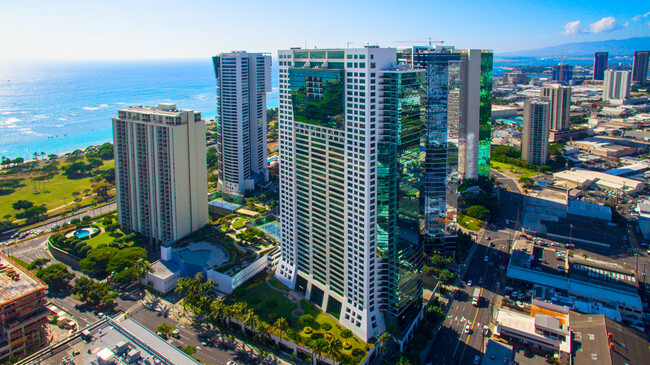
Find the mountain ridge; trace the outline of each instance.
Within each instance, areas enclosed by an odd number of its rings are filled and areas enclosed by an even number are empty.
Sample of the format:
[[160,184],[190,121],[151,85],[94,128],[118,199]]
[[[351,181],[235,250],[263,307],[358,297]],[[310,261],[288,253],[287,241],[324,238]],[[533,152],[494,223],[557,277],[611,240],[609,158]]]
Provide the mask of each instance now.
[[608,52],[610,57],[623,56],[633,57],[634,51],[650,50],[650,37],[634,37],[625,39],[614,39],[601,41],[581,42],[567,43],[554,46],[532,49],[510,52],[496,53],[495,56],[507,58],[528,57],[555,57],[559,58],[563,54],[565,58],[586,57],[588,56],[593,57],[594,53],[603,51]]

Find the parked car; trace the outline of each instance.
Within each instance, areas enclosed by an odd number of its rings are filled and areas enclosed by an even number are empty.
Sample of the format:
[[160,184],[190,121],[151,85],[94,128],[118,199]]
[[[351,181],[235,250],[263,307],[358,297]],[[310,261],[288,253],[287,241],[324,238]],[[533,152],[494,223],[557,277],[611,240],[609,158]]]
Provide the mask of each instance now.
[[480,363],[480,356],[478,355],[476,355],[474,359],[474,360],[473,364],[475,365],[479,365]]
[[489,334],[489,330],[488,326],[484,325],[482,331],[483,336],[488,336]]
[[470,288],[473,284],[472,280],[468,280],[467,282],[467,286],[470,286]]
[[488,258],[489,259],[487,254],[484,258],[484,261],[487,262],[488,262]]
[[464,329],[464,333],[466,334],[470,334],[471,330],[471,326],[468,324],[467,324]]

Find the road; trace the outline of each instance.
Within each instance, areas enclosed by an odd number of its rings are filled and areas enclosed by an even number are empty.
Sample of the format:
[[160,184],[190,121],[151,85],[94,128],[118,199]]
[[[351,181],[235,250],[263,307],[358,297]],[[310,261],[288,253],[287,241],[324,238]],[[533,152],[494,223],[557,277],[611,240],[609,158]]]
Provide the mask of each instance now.
[[190,345],[196,347],[197,351],[194,356],[205,363],[219,365],[224,365],[229,361],[233,360],[240,364],[288,364],[271,354],[267,357],[260,355],[258,351],[246,345],[242,346],[242,342],[236,342],[226,341],[222,342],[216,341],[214,345],[204,345],[205,337],[200,336],[192,327],[177,321],[169,313],[169,307],[161,302],[153,305],[144,305],[142,301],[133,302],[121,301],[120,307],[138,322],[152,331],[157,333],[157,327],[164,322],[171,326],[175,326],[180,332],[180,339],[170,339],[169,342],[178,347],[183,347]]
[[521,194],[522,193],[514,179],[496,170],[492,169],[491,170],[491,175],[495,176],[498,182],[502,184],[506,190],[517,193]]
[[[450,308],[432,347],[427,355],[425,363],[445,365],[452,364],[473,364],[475,356],[482,356],[487,338],[482,335],[482,329],[484,325],[490,326],[495,301],[499,298],[498,292],[502,287],[505,273],[501,263],[507,259],[508,242],[511,238],[511,230],[502,231],[483,231],[479,236],[475,252],[467,265],[460,284],[456,289],[451,297]],[[482,288],[481,299],[477,308],[472,305],[472,295],[475,288]],[[469,334],[464,333],[465,325],[470,325],[471,330]],[[465,284],[470,280],[474,283],[471,287]],[[489,257],[488,262],[484,261],[485,256]],[[482,278],[483,284],[479,283]]]

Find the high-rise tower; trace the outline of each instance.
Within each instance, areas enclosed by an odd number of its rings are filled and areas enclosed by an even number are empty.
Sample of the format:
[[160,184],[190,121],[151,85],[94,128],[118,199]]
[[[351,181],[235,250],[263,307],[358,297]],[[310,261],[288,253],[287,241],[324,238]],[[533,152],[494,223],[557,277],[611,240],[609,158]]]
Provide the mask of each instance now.
[[604,101],[615,99],[619,100],[629,98],[631,87],[631,79],[632,73],[629,71],[606,70],[604,78],[603,95],[603,99]]
[[479,134],[479,158],[478,162],[479,166],[479,175],[486,178],[490,178],[490,164],[491,138],[491,123],[492,101],[493,73],[493,52],[484,50],[481,53],[480,99]]
[[541,96],[548,98],[550,104],[549,109],[550,116],[549,121],[549,126],[550,130],[558,131],[568,129],[570,124],[571,89],[571,87],[555,84],[553,85],[541,87]]
[[548,155],[549,133],[549,126],[550,104],[547,98],[539,98],[525,101],[524,108],[522,147],[522,160],[528,163],[538,165],[544,165],[547,161]]
[[632,81],[636,84],[643,86],[647,83],[647,79],[648,69],[649,65],[650,51],[635,51],[634,55],[633,64],[632,77]]
[[241,195],[247,190],[253,190],[257,182],[268,181],[267,152],[266,93],[271,91],[271,55],[259,53],[233,52],[212,57],[216,78],[217,104],[217,148],[219,155],[219,188],[226,193]]
[[427,188],[434,176],[429,173],[429,138],[438,138],[436,133],[428,134],[425,120],[426,94],[426,71],[397,65],[396,49],[368,47],[355,49],[279,50],[279,74],[280,96],[279,112],[281,259],[275,274],[279,280],[302,293],[311,301],[339,319],[342,324],[365,341],[395,327],[402,336],[410,330],[421,307],[422,284],[421,276],[427,204],[435,204],[427,198]]
[[593,74],[592,79],[595,80],[604,80],[604,72],[607,68],[608,62],[608,52],[596,52],[594,58]]
[[118,117],[113,119],[114,148],[118,219],[123,228],[139,232],[158,243],[164,243],[181,238],[201,228],[208,222],[206,152],[205,123],[201,119],[201,114],[190,110],[178,110],[175,104],[161,104],[157,107],[139,106],[118,110]]

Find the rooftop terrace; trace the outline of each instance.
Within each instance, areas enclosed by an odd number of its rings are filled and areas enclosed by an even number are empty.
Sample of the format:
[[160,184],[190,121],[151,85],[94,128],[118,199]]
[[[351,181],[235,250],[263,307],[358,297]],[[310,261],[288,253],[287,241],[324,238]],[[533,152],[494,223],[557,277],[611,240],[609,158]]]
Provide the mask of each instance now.
[[0,254],[0,305],[3,305],[8,302],[22,296],[27,295],[33,292],[46,289],[46,285],[30,273],[18,265],[13,263],[13,261],[7,258],[4,254]]

